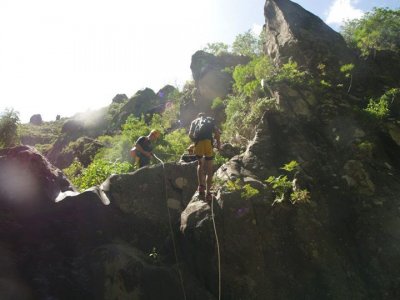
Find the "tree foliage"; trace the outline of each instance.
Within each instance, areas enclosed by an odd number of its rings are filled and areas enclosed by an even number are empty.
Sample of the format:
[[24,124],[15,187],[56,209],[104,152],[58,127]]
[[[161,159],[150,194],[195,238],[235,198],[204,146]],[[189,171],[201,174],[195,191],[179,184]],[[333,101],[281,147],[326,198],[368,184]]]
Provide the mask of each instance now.
[[18,125],[20,124],[19,113],[17,112],[12,109],[6,109],[0,116],[0,147],[10,147],[15,145],[18,141]]
[[218,42],[214,43],[207,43],[206,47],[202,48],[204,49],[202,50],[215,55],[218,56],[224,53],[228,53],[229,51],[229,45],[221,42]]
[[386,8],[375,8],[370,12],[366,13],[362,18],[346,22],[342,29],[342,34],[346,41],[349,45],[360,50],[362,56],[368,56],[378,50],[389,50],[400,53],[400,9],[394,10]]
[[235,54],[249,56],[251,57],[259,55],[262,53],[263,39],[264,35],[262,34],[258,37],[254,35],[254,33],[250,30],[249,30],[244,33],[237,36],[236,37],[232,45],[232,52]]

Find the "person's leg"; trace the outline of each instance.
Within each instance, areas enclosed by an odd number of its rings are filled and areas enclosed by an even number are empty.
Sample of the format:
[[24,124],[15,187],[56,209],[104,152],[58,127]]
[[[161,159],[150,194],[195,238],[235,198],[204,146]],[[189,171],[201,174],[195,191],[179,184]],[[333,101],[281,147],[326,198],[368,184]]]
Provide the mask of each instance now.
[[211,191],[213,175],[213,162],[214,156],[212,142],[211,140],[206,140],[205,147],[205,163],[204,170],[206,178],[206,200],[209,201],[211,200]]
[[150,159],[142,154],[137,153],[137,155],[139,158],[139,168],[141,168],[147,165],[149,165],[150,161]]
[[204,161],[204,157],[203,159],[204,153],[204,145],[203,141],[195,142],[195,146],[194,150],[196,157],[198,161],[197,173],[198,181],[198,191],[200,196],[204,196],[205,194],[205,178]]
[[197,172],[198,182],[199,188],[198,186],[199,192],[203,194],[205,189],[205,172],[204,167],[205,165],[204,158],[198,158],[198,163]]
[[205,161],[205,165],[204,169],[206,182],[206,193],[209,194],[211,193],[212,182],[213,176],[213,160],[211,159],[207,159],[206,157]]

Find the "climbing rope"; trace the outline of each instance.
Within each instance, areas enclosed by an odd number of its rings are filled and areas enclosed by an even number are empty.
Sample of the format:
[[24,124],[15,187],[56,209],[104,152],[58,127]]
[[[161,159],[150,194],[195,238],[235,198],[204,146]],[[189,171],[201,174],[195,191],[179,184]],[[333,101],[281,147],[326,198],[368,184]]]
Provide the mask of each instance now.
[[179,277],[180,279],[183,296],[184,299],[187,300],[184,286],[183,277],[179,266],[179,262],[177,252],[176,244],[172,225],[171,218],[170,209],[168,205],[167,188],[167,182],[166,178],[164,162],[154,154],[153,155],[161,164],[163,169],[164,185],[165,191],[165,195],[169,220],[169,226],[172,238],[173,245],[176,262],[178,270]]
[[216,240],[217,250],[218,268],[218,300],[221,300],[221,271],[220,252],[219,241],[214,218],[214,209],[213,211],[214,203],[214,196],[212,196],[211,207],[211,214],[214,230]]
[[[153,155],[161,164],[163,169],[164,183],[165,193],[167,205],[167,209],[169,218],[169,225],[172,237],[173,244],[175,257],[178,268],[178,271],[181,283],[182,290],[184,298],[186,300],[186,295],[184,287],[183,279],[181,271],[180,271],[178,258],[176,245],[172,226],[170,210],[168,206],[167,189],[167,183],[166,179],[164,162],[154,154]],[[214,196],[212,196],[211,205],[211,216],[215,235],[217,248],[218,271],[218,300],[221,300],[221,266],[220,251],[219,240],[217,232],[216,227],[214,216]]]

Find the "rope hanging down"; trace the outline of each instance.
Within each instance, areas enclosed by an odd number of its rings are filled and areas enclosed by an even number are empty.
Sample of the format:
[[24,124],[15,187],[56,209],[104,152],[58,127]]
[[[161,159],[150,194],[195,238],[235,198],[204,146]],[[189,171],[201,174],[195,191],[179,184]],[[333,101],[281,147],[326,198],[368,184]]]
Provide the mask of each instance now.
[[169,222],[170,233],[171,233],[174,250],[174,253],[178,270],[179,277],[180,279],[183,296],[184,299],[187,300],[184,286],[182,274],[179,265],[177,251],[174,234],[171,219],[170,208],[168,207],[167,188],[167,182],[165,173],[165,169],[164,162],[154,154],[152,155],[162,164],[164,181],[165,196],[166,198],[167,207]]
[[[167,206],[168,215],[169,219],[169,225],[171,233],[173,244],[175,257],[178,268],[178,271],[181,283],[182,290],[184,299],[187,300],[186,295],[184,287],[183,279],[181,271],[180,271],[178,258],[176,245],[172,226],[170,210],[168,206],[167,189],[167,182],[165,173],[165,169],[164,162],[154,154],[152,155],[162,164],[164,181],[165,194]],[[217,248],[218,270],[218,300],[221,300],[221,267],[220,250],[219,241],[214,218],[214,212],[213,208],[214,204],[214,195],[211,202],[211,214],[213,225],[216,241]]]
[[218,300],[221,300],[221,271],[220,252],[219,241],[214,218],[214,213],[213,209],[214,205],[214,196],[212,196],[211,207],[211,214],[214,230],[216,240],[217,250],[218,268]]

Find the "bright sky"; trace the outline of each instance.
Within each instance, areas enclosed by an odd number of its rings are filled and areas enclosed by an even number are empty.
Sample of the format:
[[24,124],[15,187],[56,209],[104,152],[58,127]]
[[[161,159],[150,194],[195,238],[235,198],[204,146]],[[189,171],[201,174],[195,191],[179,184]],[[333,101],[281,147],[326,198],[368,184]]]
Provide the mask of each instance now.
[[[264,24],[263,8],[266,0],[149,0],[143,1],[117,0],[0,0],[0,114],[6,108],[13,108],[20,113],[21,122],[26,123],[33,114],[41,114],[45,121],[54,120],[57,114],[68,117],[76,113],[100,108],[109,105],[116,94],[127,94],[128,98],[147,86],[156,92],[168,83],[182,88],[185,81],[191,80],[190,61],[193,54],[211,42],[222,42],[231,44],[236,36],[251,28],[259,28]],[[398,8],[400,0],[296,0],[301,6],[317,15],[337,31],[343,19],[359,17],[374,6]]]

